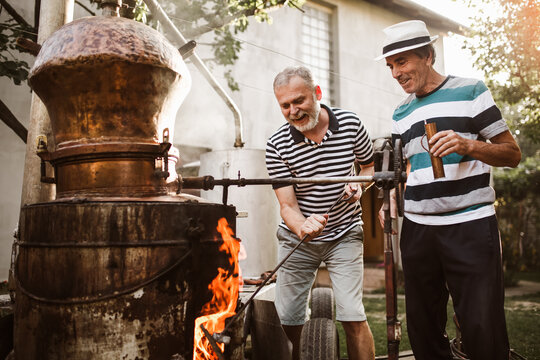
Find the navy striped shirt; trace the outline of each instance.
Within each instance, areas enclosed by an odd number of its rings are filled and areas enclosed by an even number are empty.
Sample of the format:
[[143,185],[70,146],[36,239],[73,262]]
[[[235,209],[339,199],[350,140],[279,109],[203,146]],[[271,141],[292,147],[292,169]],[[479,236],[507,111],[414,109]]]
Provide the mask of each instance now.
[[415,222],[430,225],[444,225],[464,222],[485,217],[495,213],[493,205],[495,194],[489,183],[490,179],[490,166],[478,160],[455,153],[450,154],[442,158],[446,177],[434,180],[429,154],[421,145],[421,140],[427,149],[427,140],[421,138],[424,133],[424,120],[428,123],[436,122],[438,131],[451,129],[464,138],[484,141],[509,129],[508,128],[486,85],[479,80],[449,76],[438,88],[425,96],[419,97],[412,94],[394,111],[392,137],[401,137],[404,148],[404,152],[410,163],[411,167],[404,196],[405,200],[405,216]]
[[[329,115],[329,127],[325,136],[320,144],[313,142],[289,124],[284,124],[268,139],[266,150],[266,164],[270,178],[310,177],[333,177],[354,175],[353,165],[356,160],[361,166],[373,162],[373,149],[371,140],[367,131],[358,117],[355,113],[337,108],[330,108],[321,104],[327,111]],[[294,188],[300,210],[306,218],[314,213],[319,214],[324,214],[343,192],[345,184],[296,184]],[[360,202],[352,203],[340,202],[329,214],[329,220],[323,232],[312,241],[330,241],[336,239],[357,224],[362,224]],[[282,221],[281,226],[287,229],[286,224]]]

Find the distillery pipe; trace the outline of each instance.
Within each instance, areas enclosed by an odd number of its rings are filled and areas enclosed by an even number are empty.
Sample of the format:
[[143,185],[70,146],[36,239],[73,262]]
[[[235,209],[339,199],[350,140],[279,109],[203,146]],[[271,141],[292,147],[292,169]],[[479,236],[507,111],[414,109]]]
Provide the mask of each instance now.
[[[193,63],[223,100],[234,114],[235,122],[235,138],[234,147],[238,148],[242,148],[244,144],[243,139],[243,131],[242,116],[238,107],[231,98],[217,81],[203,62],[198,55],[194,53],[190,58]],[[144,0],[144,1],[155,17],[159,21],[173,34],[174,38],[181,46],[185,45],[188,42],[178,29],[172,22],[156,0]]]

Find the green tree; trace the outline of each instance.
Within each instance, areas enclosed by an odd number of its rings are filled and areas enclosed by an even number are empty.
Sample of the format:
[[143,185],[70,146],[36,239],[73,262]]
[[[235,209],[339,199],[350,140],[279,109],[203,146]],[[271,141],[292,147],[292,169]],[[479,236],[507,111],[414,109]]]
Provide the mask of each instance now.
[[503,260],[509,275],[515,271],[540,270],[540,214],[538,210],[540,203],[540,199],[537,195],[540,191],[540,150],[535,155],[526,158],[514,169],[495,169],[494,174],[494,185],[497,195],[496,206],[503,246]]
[[[479,0],[478,12],[474,19],[466,46],[471,52],[475,60],[474,66],[484,72],[487,83],[501,109],[506,110],[512,130],[524,134],[535,142],[540,143],[540,0]],[[497,3],[502,8],[501,17],[489,16],[483,8],[493,8]],[[473,1],[469,0],[469,6],[474,6]]]
[[25,38],[34,41],[36,37],[34,28],[29,25],[10,5],[4,2],[0,8],[0,13],[7,13],[8,19],[4,21],[0,21],[0,76],[5,76],[11,79],[15,85],[19,85],[27,79],[29,68],[28,63],[19,59],[17,43],[17,38]]

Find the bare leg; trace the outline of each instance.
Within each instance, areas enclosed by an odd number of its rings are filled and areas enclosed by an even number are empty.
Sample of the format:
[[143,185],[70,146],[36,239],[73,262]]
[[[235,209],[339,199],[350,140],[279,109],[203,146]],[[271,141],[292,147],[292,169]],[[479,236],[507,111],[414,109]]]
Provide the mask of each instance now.
[[342,322],[346,335],[348,358],[350,360],[374,360],[375,356],[375,350],[373,336],[367,321],[363,321],[359,322]]
[[291,342],[293,346],[293,354],[292,359],[295,360],[299,360],[299,353],[300,343],[301,333],[303,326],[304,325],[293,326],[281,325],[284,330],[288,338]]

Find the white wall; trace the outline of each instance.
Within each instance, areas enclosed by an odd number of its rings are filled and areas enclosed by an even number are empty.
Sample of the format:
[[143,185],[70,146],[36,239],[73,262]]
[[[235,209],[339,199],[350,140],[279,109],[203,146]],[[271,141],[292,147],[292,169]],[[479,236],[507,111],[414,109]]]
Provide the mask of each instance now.
[[[26,145],[4,122],[0,120],[0,250],[0,281],[7,279],[10,262],[10,258],[13,239],[13,232],[17,225],[19,216]],[[0,77],[0,98],[24,126],[28,126],[29,120],[31,99],[29,87],[24,83],[18,86],[6,77]],[[9,2],[28,23],[33,24],[33,0],[30,5],[23,8],[20,2]],[[14,55],[19,56],[31,66],[33,62],[33,56],[13,51]],[[3,21],[8,18],[4,9],[0,17]]]
[[[372,59],[380,54],[384,27],[409,19],[389,12],[383,8],[361,1],[331,1],[336,6],[337,32],[335,49],[338,53],[337,74],[340,97],[336,105],[356,112],[364,122],[373,138],[389,136],[393,109],[407,96],[391,75],[383,60],[377,62]],[[272,91],[273,77],[286,66],[302,65],[300,51],[301,11],[286,7],[271,13],[274,24],[258,23],[252,19],[246,32],[236,36],[244,42],[237,62],[232,73],[240,86],[240,91],[230,92],[218,68],[213,71],[218,79],[229,92],[243,113],[245,147],[251,149],[264,149],[267,139],[284,121]],[[207,147],[215,150],[230,149],[234,141],[234,130],[232,114],[197,71],[192,66],[193,89],[179,111],[174,143]],[[438,55],[435,68],[443,74],[444,70],[442,39],[434,44]],[[205,56],[206,47],[200,45],[197,50]],[[432,34],[442,34],[438,29],[429,29]]]
[[[258,23],[252,19],[247,32],[236,36],[251,43],[244,43],[237,62],[233,70],[233,76],[239,84],[240,90],[235,92],[229,90],[224,77],[218,68],[213,71],[217,79],[229,93],[240,109],[243,117],[245,149],[264,149],[267,139],[284,120],[275,101],[272,89],[273,77],[285,67],[294,64],[288,57],[271,52],[274,50],[295,58],[300,57],[297,53],[297,39],[291,38],[290,33],[297,33],[299,29],[291,29],[291,26],[299,27],[300,11],[284,8],[275,12],[273,25]],[[175,144],[209,147],[214,150],[231,149],[235,139],[233,115],[194,67],[190,66],[193,82],[192,89],[181,108],[177,117],[175,136]],[[198,46],[197,51],[203,59],[209,55],[205,46]],[[288,37],[287,45],[283,45]]]

